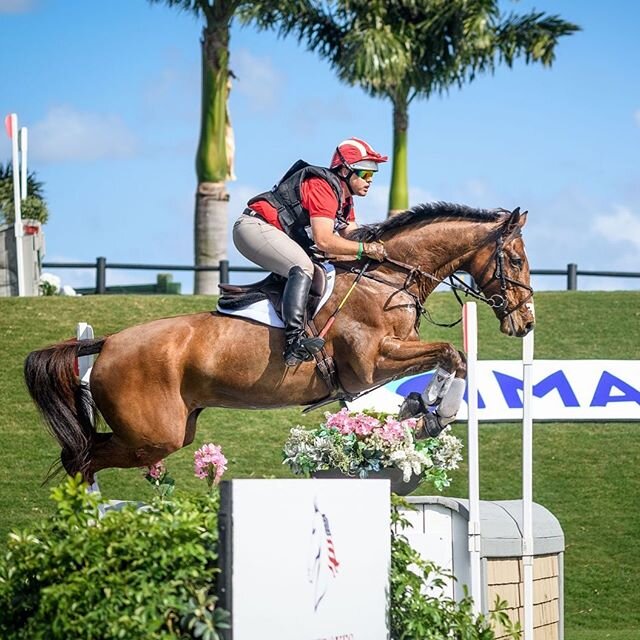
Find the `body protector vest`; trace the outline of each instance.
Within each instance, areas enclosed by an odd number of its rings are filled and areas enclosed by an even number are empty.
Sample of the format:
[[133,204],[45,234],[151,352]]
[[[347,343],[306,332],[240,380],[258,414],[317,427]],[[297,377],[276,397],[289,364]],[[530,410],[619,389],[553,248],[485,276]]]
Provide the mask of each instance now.
[[285,233],[299,244],[310,256],[313,252],[311,248],[314,244],[311,232],[309,211],[302,207],[300,189],[303,181],[312,177],[318,177],[329,183],[338,201],[335,228],[339,229],[343,228],[348,224],[346,219],[349,212],[343,212],[344,199],[340,177],[326,168],[311,165],[302,160],[298,160],[285,174],[277,184],[270,191],[260,194],[249,200],[248,205],[260,200],[265,200],[276,209],[279,221]]

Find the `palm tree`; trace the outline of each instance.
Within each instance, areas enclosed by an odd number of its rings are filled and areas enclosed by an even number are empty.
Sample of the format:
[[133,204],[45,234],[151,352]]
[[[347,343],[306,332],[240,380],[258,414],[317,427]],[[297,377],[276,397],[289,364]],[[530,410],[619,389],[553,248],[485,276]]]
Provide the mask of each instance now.
[[313,13],[308,12],[297,26],[299,38],[306,40],[309,47],[328,59],[343,82],[360,86],[372,96],[390,99],[393,107],[393,135],[392,176],[389,200],[389,214],[408,208],[407,142],[409,105],[416,98],[428,98],[435,93],[443,93],[453,86],[462,86],[484,72],[492,72],[501,63],[511,67],[517,58],[523,58],[526,63],[537,62],[551,67],[559,37],[579,31],[579,27],[556,16],[535,11],[521,15],[500,13],[497,0],[339,0],[327,3],[318,0]]
[[[48,216],[48,208],[44,199],[43,184],[37,180],[35,172],[29,171],[27,175],[27,197],[21,201],[21,219],[37,220],[43,224],[47,222]],[[0,224],[13,224],[15,217],[13,185],[13,174],[12,163],[8,162],[5,166],[0,162]]]
[[[204,21],[201,43],[202,70],[201,113],[200,134],[196,157],[197,190],[196,194],[194,232],[195,263],[202,266],[217,266],[220,260],[226,258],[226,245],[229,195],[226,189],[226,180],[233,180],[233,136],[228,107],[228,98],[233,74],[229,67],[230,29],[234,16],[246,21],[256,20],[264,28],[276,28],[282,36],[291,31],[296,16],[305,15],[307,0],[288,0],[251,2],[247,0],[148,0],[152,3],[160,3],[193,13]],[[196,271],[194,293],[216,294],[219,277],[215,271]]]

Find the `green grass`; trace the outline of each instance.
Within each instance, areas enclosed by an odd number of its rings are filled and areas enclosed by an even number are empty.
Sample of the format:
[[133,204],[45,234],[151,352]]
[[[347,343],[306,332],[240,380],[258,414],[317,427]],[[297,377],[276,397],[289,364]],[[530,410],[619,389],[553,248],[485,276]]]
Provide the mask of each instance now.
[[[636,423],[539,423],[535,425],[534,498],[557,516],[565,532],[565,623],[567,640],[634,640],[640,636],[640,610],[637,591],[640,580],[640,474],[638,470],[640,425]],[[213,308],[212,298],[193,296],[105,296],[101,297],[0,299],[0,436],[0,542],[11,528],[23,528],[51,511],[49,487],[40,485],[59,449],[45,431],[27,395],[22,378],[22,365],[27,352],[73,335],[76,322],[87,321],[102,335],[146,320]],[[536,294],[536,358],[577,359],[583,358],[640,359],[640,292],[559,292]],[[169,457],[168,465],[180,491],[203,491],[202,483],[192,475],[192,454],[196,447],[209,440],[221,444],[230,461],[228,477],[292,477],[281,463],[280,451],[289,428],[296,424],[316,425],[323,413],[316,412],[303,416],[297,408],[268,411],[208,410],[201,415],[195,444]],[[520,424],[481,424],[481,494],[483,499],[512,499],[521,497]],[[521,342],[504,337],[488,308],[480,306],[480,358],[519,358]],[[100,473],[100,485],[106,497],[145,500],[150,491],[137,470],[110,470]],[[459,316],[458,306],[451,296],[437,293],[428,303],[435,320],[448,323]],[[461,347],[460,328],[447,330],[422,322],[423,338],[433,340],[447,339]],[[455,473],[449,496],[467,496],[466,466]],[[459,424],[453,431],[465,440],[465,424]]]

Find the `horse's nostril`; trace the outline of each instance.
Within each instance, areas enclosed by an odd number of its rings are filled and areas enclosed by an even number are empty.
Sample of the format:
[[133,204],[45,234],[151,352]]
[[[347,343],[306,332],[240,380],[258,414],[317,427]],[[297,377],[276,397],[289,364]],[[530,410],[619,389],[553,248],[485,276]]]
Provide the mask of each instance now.
[[525,335],[529,333],[534,327],[535,326],[535,322],[533,321],[529,321],[531,322],[526,323],[525,328]]

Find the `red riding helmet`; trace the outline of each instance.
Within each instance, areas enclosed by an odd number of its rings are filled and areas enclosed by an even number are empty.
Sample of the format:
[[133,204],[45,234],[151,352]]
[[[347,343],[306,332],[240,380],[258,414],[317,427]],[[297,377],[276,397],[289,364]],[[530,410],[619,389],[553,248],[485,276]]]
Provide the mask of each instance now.
[[365,141],[354,137],[340,143],[337,147],[333,155],[330,166],[332,169],[343,165],[352,170],[358,169],[376,171],[378,170],[378,164],[388,161],[388,156],[383,156],[377,152]]

